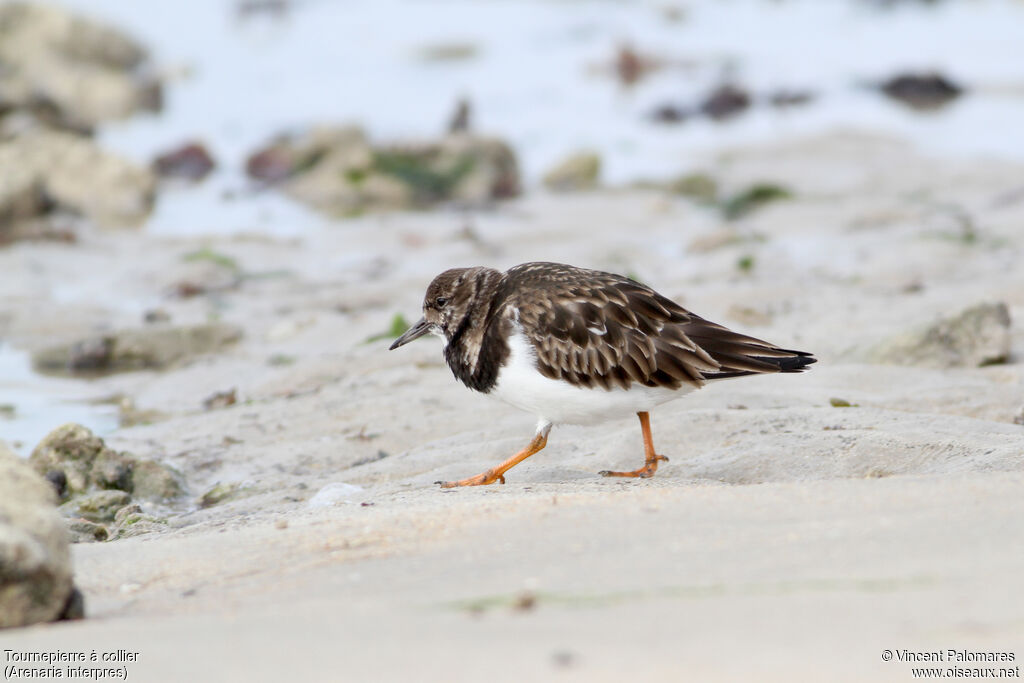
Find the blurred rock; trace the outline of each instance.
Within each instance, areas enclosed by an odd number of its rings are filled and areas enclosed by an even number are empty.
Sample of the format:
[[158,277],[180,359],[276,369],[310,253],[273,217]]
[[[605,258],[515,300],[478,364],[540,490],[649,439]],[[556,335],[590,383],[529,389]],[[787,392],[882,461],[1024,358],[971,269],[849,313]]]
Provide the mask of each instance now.
[[423,207],[441,201],[454,201],[475,204],[513,196],[519,193],[518,165],[513,150],[499,140],[466,134],[453,134],[439,140],[398,146],[371,146],[361,129],[354,127],[315,128],[304,134],[280,137],[247,159],[247,172],[252,178],[278,186],[292,197],[325,213],[344,216],[368,210],[390,210]]
[[54,620],[61,616],[73,590],[68,536],[63,523],[55,508],[55,497],[51,485],[39,475],[24,461],[0,443],[0,628],[14,627]]
[[692,117],[692,112],[683,107],[667,103],[657,107],[652,111],[650,116],[652,120],[658,123],[665,123],[670,124],[681,123]]
[[751,106],[751,97],[748,92],[736,86],[729,84],[723,84],[714,89],[701,104],[700,109],[701,113],[717,121],[722,121],[740,114]]
[[119,490],[102,490],[91,494],[80,496],[61,506],[61,511],[70,516],[76,516],[94,523],[105,523],[112,522],[117,511],[131,502],[131,497],[129,493]]
[[879,85],[880,90],[889,97],[917,110],[930,110],[940,108],[960,96],[964,92],[963,88],[939,73],[925,73],[921,74],[909,73],[895,76]]
[[217,166],[209,152],[203,144],[196,142],[192,142],[155,157],[153,164],[153,169],[158,176],[162,178],[183,180],[190,182],[200,182]]
[[176,498],[184,493],[184,488],[181,482],[181,476],[171,468],[151,460],[140,460],[135,462],[133,469],[132,484],[132,492],[136,498],[158,502],[165,502]]
[[33,354],[33,365],[37,371],[55,373],[109,373],[147,369],[163,369],[197,355],[218,352],[240,339],[243,331],[238,327],[224,323],[210,323],[200,325],[179,327],[155,324],[140,328],[125,330],[44,349]]
[[[118,501],[129,494],[141,499],[162,502],[181,495],[184,490],[180,474],[171,468],[151,460],[141,460],[109,448],[101,438],[82,425],[71,423],[56,428],[39,443],[30,456],[29,463],[36,472],[49,476],[54,472],[64,473],[66,494],[72,501],[66,510],[74,510],[78,516],[98,521],[95,514],[87,514],[88,510],[102,508],[99,502],[117,496]],[[90,496],[98,491],[103,495],[82,502],[81,496]],[[119,506],[127,505],[130,500],[123,500]],[[81,504],[87,507],[80,510]]]
[[160,84],[146,73],[147,52],[135,41],[118,30],[75,15],[55,6],[20,2],[0,5],[0,100],[8,111],[27,111],[47,125],[87,131],[103,120],[126,118],[140,109],[159,110],[161,103]]
[[957,314],[943,319],[927,327],[898,334],[886,340],[867,352],[866,359],[874,362],[944,368],[959,367],[975,367],[1004,362],[1009,358],[1011,342],[1009,309],[1004,302],[981,304],[968,308]]
[[548,189],[558,192],[574,191],[591,189],[597,186],[601,167],[601,158],[596,152],[582,151],[571,155],[557,164],[546,173],[543,178],[543,183]]
[[48,131],[35,131],[10,140],[0,141],[0,225],[37,217],[57,209],[84,216],[101,226],[117,227],[137,225],[148,215],[154,203],[155,179],[153,173],[104,151],[90,140],[66,132]]
[[109,531],[104,525],[93,522],[86,519],[79,518],[66,520],[65,525],[70,536],[71,543],[83,543],[100,542],[108,540],[109,536]]

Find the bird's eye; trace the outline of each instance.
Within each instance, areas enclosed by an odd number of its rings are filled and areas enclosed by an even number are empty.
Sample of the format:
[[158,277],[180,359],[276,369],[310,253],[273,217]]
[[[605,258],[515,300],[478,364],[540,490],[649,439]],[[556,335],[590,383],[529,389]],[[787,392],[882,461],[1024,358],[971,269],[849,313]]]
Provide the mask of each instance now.
[[437,297],[435,301],[437,308],[442,308],[448,303],[448,299],[444,297]]

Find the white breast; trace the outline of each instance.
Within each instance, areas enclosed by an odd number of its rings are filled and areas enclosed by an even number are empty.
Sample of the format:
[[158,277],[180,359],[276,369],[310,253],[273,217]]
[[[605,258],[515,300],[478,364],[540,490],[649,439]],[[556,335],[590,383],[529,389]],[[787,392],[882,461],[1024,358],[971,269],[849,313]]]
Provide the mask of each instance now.
[[633,415],[638,412],[648,411],[661,404],[692,391],[694,387],[685,384],[677,390],[633,384],[629,390],[578,387],[563,381],[550,379],[540,373],[536,365],[536,352],[518,325],[509,340],[510,354],[498,376],[497,383],[488,394],[539,417],[542,422],[580,424],[591,424],[606,420]]

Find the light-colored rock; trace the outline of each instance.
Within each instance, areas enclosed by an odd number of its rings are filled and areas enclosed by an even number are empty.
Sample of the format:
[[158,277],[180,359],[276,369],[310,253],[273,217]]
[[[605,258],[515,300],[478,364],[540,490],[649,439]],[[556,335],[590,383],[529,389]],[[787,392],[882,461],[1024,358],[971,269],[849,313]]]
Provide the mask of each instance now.
[[[46,436],[32,452],[29,461],[37,473],[44,475],[53,472],[63,472],[65,476],[67,496],[72,499],[64,508],[73,514],[95,521],[110,521],[115,510],[130,503],[130,494],[142,499],[163,502],[181,495],[184,491],[181,475],[169,467],[151,460],[139,460],[109,448],[100,437],[95,436],[89,429],[79,424],[69,423],[59,427]],[[91,511],[112,508],[109,515]]]
[[134,497],[159,502],[168,501],[181,495],[184,491],[181,476],[169,467],[150,460],[141,460],[134,463],[132,477],[132,490]]
[[52,486],[34,472],[30,466],[0,443],[0,628],[19,626],[56,619],[61,615],[73,589],[68,537],[63,523],[54,506],[55,498]]
[[37,370],[54,373],[76,372],[105,373],[149,369],[163,369],[195,356],[219,351],[240,339],[243,333],[239,327],[224,323],[210,323],[192,326],[153,325],[141,328],[129,329],[40,350],[33,354],[33,364]]
[[49,472],[60,471],[66,476],[66,488],[69,495],[83,494],[93,484],[92,471],[95,461],[106,448],[102,439],[96,436],[87,428],[79,424],[69,423],[52,430],[36,447],[28,460],[37,473],[44,476]]
[[60,507],[62,512],[97,523],[103,523],[112,522],[118,510],[130,504],[131,496],[127,492],[119,490],[104,490],[86,495],[80,496]]
[[33,109],[44,103],[56,111],[55,116],[68,126],[90,128],[103,120],[124,118],[141,109],[153,109],[159,107],[159,85],[142,72],[147,53],[138,43],[117,30],[74,15],[55,6],[16,2],[0,6],[0,99],[14,108]]
[[395,210],[422,207],[441,201],[480,203],[516,195],[519,190],[518,165],[513,151],[503,141],[463,133],[453,134],[438,141],[419,142],[402,145],[373,146],[359,127],[315,128],[304,134],[276,139],[271,145],[250,157],[246,168],[252,177],[271,183],[280,182],[281,189],[292,197],[321,211],[335,215],[350,215],[369,210]]
[[91,140],[67,132],[39,130],[0,143],[0,215],[24,218],[36,215],[47,208],[41,197],[45,197],[59,208],[85,216],[100,226],[117,227],[136,225],[149,214],[154,202],[155,176],[150,170],[133,164],[103,150]]
[[599,155],[594,152],[585,151],[576,153],[559,162],[544,175],[543,183],[548,189],[560,192],[592,189],[598,185],[601,167],[601,160]]
[[975,305],[926,327],[898,334],[882,342],[867,352],[867,359],[874,362],[931,367],[977,367],[1006,361],[1009,357],[1011,341],[1010,330],[1011,322],[1008,307],[1002,302]]

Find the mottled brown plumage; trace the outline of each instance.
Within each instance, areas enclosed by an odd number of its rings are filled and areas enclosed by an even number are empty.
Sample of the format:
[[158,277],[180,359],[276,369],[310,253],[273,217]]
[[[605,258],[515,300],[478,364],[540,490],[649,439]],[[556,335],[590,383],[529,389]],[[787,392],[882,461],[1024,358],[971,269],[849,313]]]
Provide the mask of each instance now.
[[[485,267],[453,269],[440,274],[429,284],[423,305],[424,317],[392,345],[392,350],[430,331],[446,339],[445,359],[456,377],[470,388],[489,394],[500,383],[503,368],[512,363],[510,341],[525,337],[532,370],[548,380],[591,391],[626,392],[639,398],[652,396],[647,389],[668,391],[697,388],[712,380],[764,373],[797,372],[817,361],[807,352],[784,349],[705,320],[639,282],[614,274],[553,263],[539,262],[517,265],[504,273]],[[453,485],[488,483],[501,478],[506,468],[542,448],[552,421],[545,411],[558,412],[552,400],[541,396],[525,401],[540,412],[541,426],[528,454],[525,450],[494,471]],[[637,408],[644,430],[648,466],[631,473],[610,473],[650,477],[662,456],[654,455],[645,408]],[[586,415],[601,414],[593,406]]]

